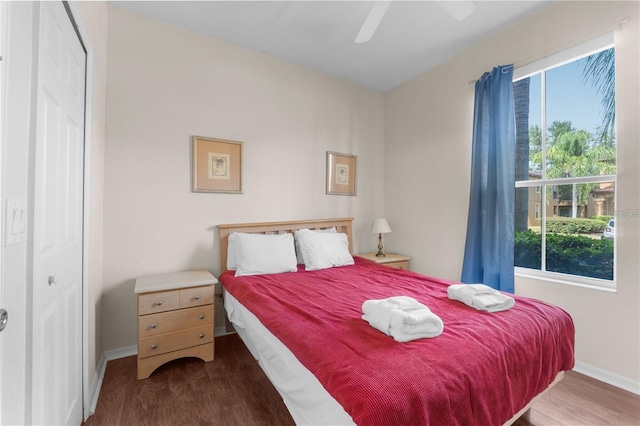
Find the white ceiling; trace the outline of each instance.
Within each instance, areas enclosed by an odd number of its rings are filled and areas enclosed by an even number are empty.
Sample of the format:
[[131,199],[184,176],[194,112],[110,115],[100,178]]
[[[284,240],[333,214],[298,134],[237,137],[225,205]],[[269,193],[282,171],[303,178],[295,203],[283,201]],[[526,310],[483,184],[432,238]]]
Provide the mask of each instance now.
[[374,2],[370,1],[112,1],[111,4],[151,18],[248,48],[382,91],[388,90],[427,70],[444,62],[480,42],[549,6],[553,1],[492,1],[474,0],[478,7],[462,21],[457,20],[436,1],[398,1],[392,2],[370,42],[363,44],[353,43]]

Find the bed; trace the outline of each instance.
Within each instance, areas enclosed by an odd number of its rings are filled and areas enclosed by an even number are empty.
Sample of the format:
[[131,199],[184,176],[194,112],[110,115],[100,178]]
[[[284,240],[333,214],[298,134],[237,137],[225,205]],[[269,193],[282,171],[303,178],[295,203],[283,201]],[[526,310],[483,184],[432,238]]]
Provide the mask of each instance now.
[[[234,271],[226,271],[229,236],[235,233],[264,234],[289,234],[301,229],[334,230],[347,236],[348,248],[352,252],[352,218],[321,220],[219,225],[222,274],[219,279],[224,289],[224,302],[229,320],[278,391],[297,424],[430,425],[511,424],[525,412],[536,399],[562,378],[562,372],[572,368],[574,361],[574,327],[570,316],[560,308],[535,300],[516,296],[516,306],[504,312],[490,313],[476,310],[447,297],[447,288],[452,282],[379,265],[356,256],[352,265],[308,271],[300,264],[295,272],[234,277]],[[399,343],[375,329],[362,319],[361,307],[364,300],[388,297],[396,295],[411,296],[428,306],[445,324],[443,333],[435,338]]]

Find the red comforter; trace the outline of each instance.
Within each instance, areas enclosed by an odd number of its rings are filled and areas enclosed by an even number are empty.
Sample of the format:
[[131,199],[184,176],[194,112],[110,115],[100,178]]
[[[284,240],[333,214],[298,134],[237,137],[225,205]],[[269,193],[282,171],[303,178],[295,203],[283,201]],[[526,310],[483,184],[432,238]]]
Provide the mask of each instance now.
[[[224,273],[220,279],[225,289],[254,314],[268,330],[284,343],[302,364],[315,375],[328,392],[340,403],[358,425],[502,425],[552,382],[558,372],[571,369],[574,363],[574,327],[571,317],[560,308],[532,299],[516,297],[516,305],[511,310],[495,313],[478,311],[448,297],[447,288],[450,282],[378,265],[357,257],[355,265],[316,271],[304,271],[303,267],[296,273],[234,278],[232,270]],[[379,299],[398,295],[411,296],[427,306],[444,321],[444,332],[439,337],[399,343],[370,326],[362,317],[361,306],[366,299]]]

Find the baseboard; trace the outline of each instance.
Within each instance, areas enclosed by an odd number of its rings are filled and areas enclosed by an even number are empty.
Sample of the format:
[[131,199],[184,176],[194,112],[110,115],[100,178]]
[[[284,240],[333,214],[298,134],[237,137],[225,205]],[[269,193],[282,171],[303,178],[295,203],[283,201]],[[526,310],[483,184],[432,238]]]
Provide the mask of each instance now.
[[224,326],[216,327],[214,330],[214,335],[215,337],[222,336],[230,334],[235,334],[235,330],[230,330],[232,331],[227,330],[226,326],[222,325]]
[[135,355],[137,354],[137,345],[129,346],[130,347],[121,348],[104,352],[99,361],[96,369],[96,373],[90,385],[90,406],[89,415],[93,415],[97,404],[108,361]]
[[640,395],[640,382],[635,381],[630,379],[584,363],[576,361],[575,365],[573,370],[577,372],[598,380],[611,385],[638,395]]
[[89,414],[90,416],[94,414],[97,403],[107,364],[105,358],[104,352],[99,361],[92,381],[90,385],[89,397],[90,399],[90,405]]
[[130,356],[137,355],[137,345],[134,345],[126,347],[107,351],[104,352],[104,357],[107,362],[113,360],[122,358]]

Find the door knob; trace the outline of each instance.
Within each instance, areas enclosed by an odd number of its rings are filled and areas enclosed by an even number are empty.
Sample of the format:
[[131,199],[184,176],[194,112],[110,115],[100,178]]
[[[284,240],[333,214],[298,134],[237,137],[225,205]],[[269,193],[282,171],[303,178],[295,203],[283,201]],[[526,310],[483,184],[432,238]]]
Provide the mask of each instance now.
[[4,309],[0,309],[0,332],[3,331],[7,324],[8,320],[8,312]]
[[57,284],[55,280],[55,275],[53,275],[48,277],[48,284],[49,286]]

